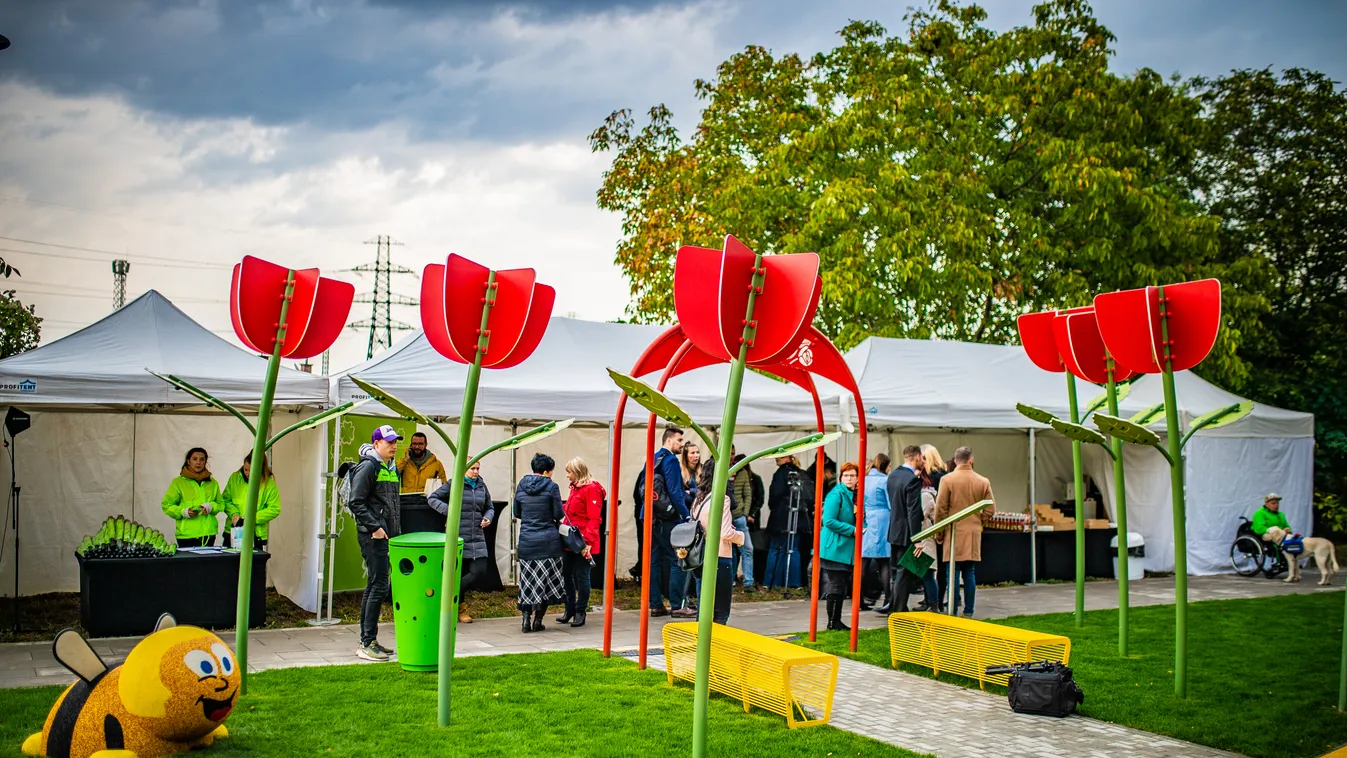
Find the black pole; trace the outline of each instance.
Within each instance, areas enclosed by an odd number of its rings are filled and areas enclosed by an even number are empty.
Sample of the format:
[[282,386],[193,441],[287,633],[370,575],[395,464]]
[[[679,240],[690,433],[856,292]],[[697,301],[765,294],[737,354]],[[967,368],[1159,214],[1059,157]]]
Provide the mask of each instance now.
[[14,533],[14,613],[12,629],[12,633],[17,636],[19,629],[20,610],[19,605],[19,570],[20,548],[19,525],[20,487],[16,484],[15,473],[15,437],[11,433],[10,440],[11,484],[12,526]]

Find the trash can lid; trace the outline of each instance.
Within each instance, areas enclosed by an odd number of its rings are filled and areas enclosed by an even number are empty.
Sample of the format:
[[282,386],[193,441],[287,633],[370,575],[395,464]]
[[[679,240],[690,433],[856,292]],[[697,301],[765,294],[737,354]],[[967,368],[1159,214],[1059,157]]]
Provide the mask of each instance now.
[[[400,535],[391,539],[388,544],[397,547],[436,547],[443,548],[445,543],[445,534],[441,532],[414,532]],[[458,542],[462,545],[463,539],[459,538]]]
[[[1145,543],[1144,538],[1141,534],[1129,531],[1128,534],[1128,548],[1144,547]],[[1117,535],[1111,539],[1110,546],[1115,548],[1119,546],[1119,541]]]

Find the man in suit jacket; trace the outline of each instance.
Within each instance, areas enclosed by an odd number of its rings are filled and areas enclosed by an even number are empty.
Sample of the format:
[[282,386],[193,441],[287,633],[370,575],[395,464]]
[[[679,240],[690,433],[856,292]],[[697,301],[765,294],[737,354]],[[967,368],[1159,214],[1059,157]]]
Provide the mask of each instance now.
[[[939,521],[982,500],[995,500],[989,480],[973,471],[973,453],[969,447],[961,447],[956,450],[954,458],[956,468],[941,479],[936,501],[935,520]],[[973,617],[975,596],[975,569],[981,558],[981,542],[983,525],[991,520],[993,508],[982,509],[978,517],[965,518],[954,526],[953,556],[956,563],[957,579],[964,589],[963,615],[969,618]],[[945,596],[946,571],[940,571],[941,597]],[[957,588],[952,599],[956,612],[961,604]],[[944,533],[937,535],[937,541],[945,542]],[[945,554],[949,556],[951,547],[946,543]]]
[[887,539],[891,545],[890,562],[892,584],[887,602],[875,609],[877,613],[907,612],[909,595],[921,586],[921,578],[913,576],[897,563],[912,542],[911,538],[920,532],[923,518],[921,495],[922,480],[919,473],[925,465],[923,455],[919,446],[909,445],[902,450],[903,464],[892,471],[886,481],[886,492],[890,506],[890,521]]

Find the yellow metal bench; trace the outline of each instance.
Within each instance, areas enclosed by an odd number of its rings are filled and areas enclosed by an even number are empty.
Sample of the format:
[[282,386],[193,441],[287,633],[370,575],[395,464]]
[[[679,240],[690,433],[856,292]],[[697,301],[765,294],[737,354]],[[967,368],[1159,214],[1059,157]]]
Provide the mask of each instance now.
[[985,674],[985,667],[1043,660],[1059,661],[1069,665],[1071,640],[1066,637],[1004,626],[987,622],[926,612],[891,613],[888,624],[892,663],[905,662],[931,668],[936,674],[945,671],[978,680],[983,688],[988,681],[1005,686],[1010,678],[1008,674],[989,676]]
[[[746,713],[754,706],[785,716],[790,728],[819,725],[829,722],[838,673],[838,658],[834,655],[813,651],[775,639],[719,624],[713,624],[709,684],[711,690],[741,701]],[[662,630],[667,676],[671,685],[676,678],[695,683],[698,624],[693,621],[666,624]]]

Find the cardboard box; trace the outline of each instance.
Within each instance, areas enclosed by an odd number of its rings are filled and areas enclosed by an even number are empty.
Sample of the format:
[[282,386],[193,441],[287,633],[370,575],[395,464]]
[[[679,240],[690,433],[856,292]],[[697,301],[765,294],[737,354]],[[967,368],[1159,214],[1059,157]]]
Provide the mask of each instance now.
[[1057,531],[1070,531],[1075,529],[1076,520],[1073,518],[1063,518],[1053,522],[1053,525]]
[[1087,519],[1085,523],[1085,529],[1106,529],[1111,525],[1107,519]]

